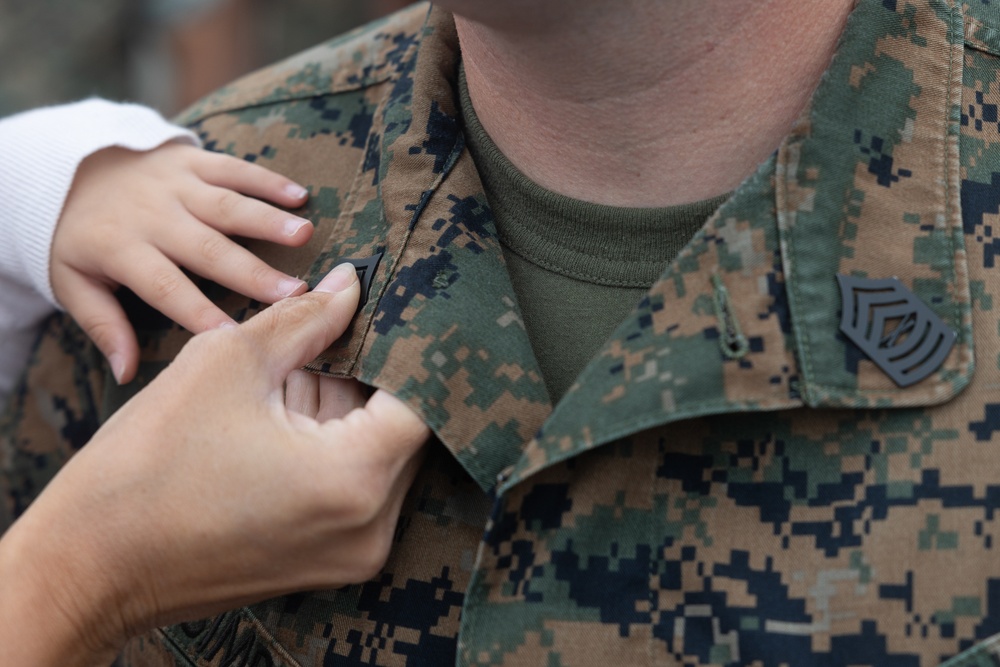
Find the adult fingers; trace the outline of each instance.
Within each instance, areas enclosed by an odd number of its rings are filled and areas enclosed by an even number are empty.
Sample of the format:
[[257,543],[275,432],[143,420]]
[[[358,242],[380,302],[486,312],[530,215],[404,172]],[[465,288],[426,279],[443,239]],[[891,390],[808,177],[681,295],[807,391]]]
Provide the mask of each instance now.
[[360,442],[370,456],[381,461],[396,462],[400,465],[417,452],[430,435],[430,430],[410,407],[384,390],[377,390],[368,401],[363,410],[353,410],[340,421],[328,422],[334,437],[343,442]]
[[193,166],[195,173],[208,183],[270,201],[289,208],[296,208],[303,205],[308,197],[308,191],[302,186],[287,178],[258,165],[227,155],[203,151],[198,157]]
[[185,208],[197,219],[227,235],[236,235],[265,240],[284,245],[298,246],[307,242],[312,235],[313,227],[310,221],[286,212],[233,190],[222,187],[204,186],[190,189],[182,194]]
[[429,437],[430,431],[428,427],[410,407],[388,392],[380,389],[376,391],[368,401],[364,410],[369,413],[384,437],[391,440],[408,440],[411,448],[416,444],[420,444]]
[[316,420],[320,402],[320,376],[303,370],[293,370],[285,381],[285,404],[288,410]]
[[[363,409],[353,410],[342,419],[329,421],[322,425],[321,440],[330,445],[312,450],[317,462],[316,470],[336,470],[345,475],[339,483],[325,487],[329,490],[329,501],[342,510],[349,521],[363,528],[375,541],[370,556],[362,559],[368,576],[373,576],[381,566],[388,552],[393,529],[404,497],[416,474],[422,458],[422,449],[431,431],[409,407],[386,392],[378,390]],[[324,457],[329,457],[328,461],[320,461]]]
[[291,371],[312,360],[346,330],[356,310],[360,291],[354,266],[343,263],[330,272],[313,291],[298,297],[281,301],[255,316],[233,331],[244,338],[250,349],[261,351],[259,356],[270,371],[270,385],[278,388]]
[[107,286],[66,266],[60,270],[74,273],[66,278],[72,278],[74,289],[63,291],[62,304],[105,356],[118,383],[129,382],[136,373],[139,351],[134,331],[120,304]]
[[266,303],[272,303],[286,297],[304,292],[307,288],[305,283],[273,268],[252,253],[217,231],[198,224],[189,224],[183,231],[165,242],[160,249],[172,260],[198,274],[242,294]]
[[363,407],[366,402],[366,393],[364,385],[353,379],[326,377],[318,377],[318,410],[315,416],[316,420],[321,423],[334,419],[342,418],[354,409]]
[[353,583],[360,583],[375,578],[384,567],[391,553],[393,538],[402,507],[423,460],[423,450],[395,466],[394,476],[383,480],[385,486],[379,487],[380,480],[365,479],[354,500],[358,528],[342,535],[339,539],[326,541],[324,557],[314,562],[321,568],[316,576],[319,578],[306,588],[325,588]]
[[173,262],[153,248],[142,248],[121,265],[109,270],[109,277],[121,284],[128,285],[141,299],[190,331],[197,333],[216,328],[227,323],[236,323],[203,294]]

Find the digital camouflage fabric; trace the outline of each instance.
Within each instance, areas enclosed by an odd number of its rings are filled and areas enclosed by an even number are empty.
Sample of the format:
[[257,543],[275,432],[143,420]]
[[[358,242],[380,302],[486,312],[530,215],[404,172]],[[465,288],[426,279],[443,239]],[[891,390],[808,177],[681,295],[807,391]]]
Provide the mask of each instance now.
[[[977,667],[1000,664],[1000,560],[997,556],[1000,464],[1000,272],[1000,5],[983,0],[860,0],[811,106],[771,159],[740,187],[669,267],[557,406],[550,406],[507,276],[488,204],[464,142],[455,95],[458,43],[448,14],[421,5],[244,79],[200,104],[185,116],[210,148],[256,161],[310,186],[312,197],[304,212],[318,230],[304,251],[249,244],[277,267],[314,282],[338,261],[379,256],[367,301],[347,335],[309,366],[317,373],[354,377],[397,394],[419,412],[438,436],[406,502],[390,560],[378,578],[358,586],[288,596],[138,637],[124,650],[121,665],[438,666],[584,665]],[[65,317],[50,319],[2,425],[2,521],[10,522],[134,387],[115,388],[93,347]],[[898,279],[954,333],[954,347],[930,377],[901,389],[839,331],[841,305],[836,274],[858,279]],[[139,387],[176,355],[189,336],[140,304],[130,305],[145,350]],[[207,284],[208,293],[239,320],[258,312],[262,306]]]

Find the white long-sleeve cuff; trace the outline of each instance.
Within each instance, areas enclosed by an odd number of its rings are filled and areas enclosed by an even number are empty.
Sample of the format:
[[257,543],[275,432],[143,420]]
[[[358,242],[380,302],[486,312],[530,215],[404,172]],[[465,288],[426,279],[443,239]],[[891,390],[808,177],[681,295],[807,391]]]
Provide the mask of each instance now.
[[115,146],[137,151],[151,150],[172,139],[200,146],[198,138],[189,131],[169,123],[153,109],[133,104],[119,104],[99,99],[91,99],[75,103],[29,111],[0,120],[0,274],[30,286],[51,304],[58,307],[49,278],[49,267],[52,237],[77,169],[83,159],[101,149]]

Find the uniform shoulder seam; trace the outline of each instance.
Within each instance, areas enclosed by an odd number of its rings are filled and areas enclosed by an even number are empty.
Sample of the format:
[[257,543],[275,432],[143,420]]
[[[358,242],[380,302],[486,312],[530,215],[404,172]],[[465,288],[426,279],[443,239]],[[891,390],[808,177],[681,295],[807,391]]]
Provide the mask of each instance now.
[[182,112],[175,120],[180,125],[192,125],[214,115],[252,107],[364,89],[395,78],[400,69],[399,65],[415,55],[430,6],[426,2],[416,4],[245,76],[209,95]]

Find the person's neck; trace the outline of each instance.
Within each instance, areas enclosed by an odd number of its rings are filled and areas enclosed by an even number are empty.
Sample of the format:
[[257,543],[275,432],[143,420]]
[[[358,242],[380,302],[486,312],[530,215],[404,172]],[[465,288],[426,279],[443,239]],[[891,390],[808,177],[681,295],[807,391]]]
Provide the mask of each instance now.
[[559,194],[601,204],[641,207],[666,206],[702,200],[732,190],[776,149],[808,101],[830,59],[854,0],[803,3],[798,0],[640,0],[606,4],[609,8],[566,14],[569,18],[532,24],[528,16],[521,26],[480,23],[456,17],[470,97],[485,130],[511,162],[536,183]]

